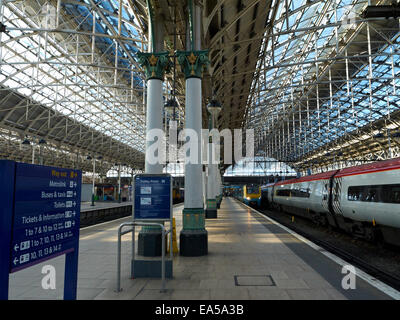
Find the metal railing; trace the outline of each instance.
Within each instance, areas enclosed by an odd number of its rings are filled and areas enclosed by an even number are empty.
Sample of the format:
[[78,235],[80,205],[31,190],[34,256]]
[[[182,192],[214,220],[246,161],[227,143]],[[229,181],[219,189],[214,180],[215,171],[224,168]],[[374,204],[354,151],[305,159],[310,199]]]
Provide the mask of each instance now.
[[[119,226],[118,231],[118,243],[117,266],[117,287],[116,292],[122,291],[121,284],[121,239],[122,235],[128,234],[128,233],[132,232],[132,259],[134,259],[135,253],[135,225],[142,226],[159,226],[162,231],[162,245],[161,252],[162,250],[161,259],[161,267],[162,287],[160,292],[166,292],[165,285],[165,236],[172,230],[165,230],[164,225],[160,223],[140,222],[129,222],[123,223]],[[126,231],[122,231],[123,227],[132,226],[132,228]],[[133,279],[134,264],[133,262],[131,272],[132,277]],[[172,253],[172,248],[170,248],[170,252]],[[171,245],[172,247],[172,240]]]

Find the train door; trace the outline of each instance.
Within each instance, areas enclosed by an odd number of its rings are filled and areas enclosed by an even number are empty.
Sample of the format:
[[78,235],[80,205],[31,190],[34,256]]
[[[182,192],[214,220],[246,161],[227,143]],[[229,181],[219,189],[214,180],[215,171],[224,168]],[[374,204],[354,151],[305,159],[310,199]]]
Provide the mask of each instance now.
[[329,211],[329,180],[323,180],[322,183],[323,184],[322,189],[322,207],[327,211]]
[[334,227],[338,227],[338,224],[336,219],[334,210],[332,205],[333,201],[332,201],[334,197],[338,190],[337,189],[335,194],[335,185],[334,178],[332,177],[328,180],[323,180],[321,181],[322,185],[321,195],[322,201],[322,206],[323,208],[328,214],[325,216],[329,225]]
[[341,194],[342,182],[342,178],[334,178],[333,181],[332,200],[332,204],[333,210],[335,214],[343,215],[341,207]]

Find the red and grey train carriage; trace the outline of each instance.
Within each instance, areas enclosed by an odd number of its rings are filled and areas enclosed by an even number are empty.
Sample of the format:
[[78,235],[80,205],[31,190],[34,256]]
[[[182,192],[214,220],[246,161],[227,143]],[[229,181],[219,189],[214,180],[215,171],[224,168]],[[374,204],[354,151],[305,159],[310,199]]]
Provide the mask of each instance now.
[[400,158],[352,167],[340,170],[336,170],[270,184],[262,187],[262,203],[267,206],[274,207],[284,211],[311,219],[320,224],[329,225],[370,240],[381,238],[386,242],[400,246]]

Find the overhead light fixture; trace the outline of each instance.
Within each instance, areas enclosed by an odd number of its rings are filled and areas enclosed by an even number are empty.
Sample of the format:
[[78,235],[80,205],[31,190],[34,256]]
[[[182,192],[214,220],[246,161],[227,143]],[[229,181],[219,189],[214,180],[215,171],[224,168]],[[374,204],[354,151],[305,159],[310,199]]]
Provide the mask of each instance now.
[[46,140],[44,139],[40,139],[38,143],[40,144],[38,145],[47,144]]
[[169,115],[173,114],[174,110],[174,109],[178,107],[178,105],[175,99],[176,98],[172,98],[168,99],[164,106],[164,108]]
[[375,135],[374,134],[373,138],[380,139],[380,138],[384,138],[384,134],[383,133],[379,133]]
[[217,101],[214,94],[213,97],[209,102],[207,105],[207,109],[211,114],[216,115],[221,111],[222,107],[218,100]]
[[30,145],[31,144],[30,141],[31,140],[29,140],[26,138],[25,138],[22,143],[24,145]]

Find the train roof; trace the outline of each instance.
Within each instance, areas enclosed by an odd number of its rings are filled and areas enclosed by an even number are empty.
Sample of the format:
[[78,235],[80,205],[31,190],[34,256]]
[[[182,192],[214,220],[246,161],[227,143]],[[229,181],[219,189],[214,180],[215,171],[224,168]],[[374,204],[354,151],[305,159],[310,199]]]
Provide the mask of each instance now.
[[275,184],[278,185],[283,185],[297,183],[305,182],[309,181],[320,180],[329,179],[339,170],[332,170],[325,172],[316,174],[293,179],[280,181]]
[[[400,169],[400,158],[391,159],[377,162],[370,163],[338,170],[334,170],[321,173],[288,180],[279,181],[274,185],[283,185],[317,180],[330,179],[334,174],[336,178],[337,177],[341,177],[355,175],[386,171]],[[270,185],[266,185],[266,187]]]
[[394,158],[396,159],[392,159],[381,161],[365,164],[353,167],[346,168],[339,171],[335,176],[336,177],[341,177],[353,175],[364,174],[383,171],[393,170],[400,169],[400,158]]

